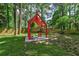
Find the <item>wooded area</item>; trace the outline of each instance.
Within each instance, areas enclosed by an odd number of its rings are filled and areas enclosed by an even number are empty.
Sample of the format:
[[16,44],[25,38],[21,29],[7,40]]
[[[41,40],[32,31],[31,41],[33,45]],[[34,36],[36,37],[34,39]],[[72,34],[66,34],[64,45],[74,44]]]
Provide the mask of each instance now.
[[[14,3],[2,4],[4,3],[0,4],[0,17],[1,15],[0,20],[0,28],[12,29],[10,28],[14,29],[14,34],[17,35],[15,34],[20,34],[23,28],[26,32],[27,30],[27,21],[32,17],[33,17],[37,9],[39,12],[40,10],[41,16],[43,19],[44,20],[47,22],[49,30],[50,29],[52,28],[53,30],[51,31],[55,30],[59,30],[63,32],[64,31],[69,31],[67,32],[71,31],[72,32],[79,31],[79,16],[78,18],[79,14],[79,4],[72,4],[74,3],[69,4],[65,3],[67,4],[31,4],[27,3],[29,4],[23,4],[19,3],[15,4],[17,3],[12,4]],[[46,20],[45,14],[46,16],[47,14],[48,19],[49,18],[51,19]],[[32,27],[35,27],[35,24],[33,24]],[[46,12],[50,11],[49,12],[49,13]]]
[[[0,3],[0,55],[9,55],[13,56],[14,55],[16,56],[21,55],[25,56],[25,55],[29,56],[33,55],[36,56],[38,55],[45,56],[43,55],[48,56],[53,55],[57,56],[70,55],[74,56],[79,55],[79,3]],[[28,21],[32,18],[33,18],[37,11],[38,11],[40,16],[41,16],[42,20],[44,20],[46,22],[46,26],[48,30],[47,35],[48,33],[48,41],[39,41],[39,40],[34,42],[26,43],[25,42],[25,37],[27,37],[27,33]],[[45,32],[46,28],[43,28],[43,30],[40,30],[40,28],[36,23],[32,23],[31,26],[31,34],[36,37],[38,32],[41,31],[42,33],[42,37],[46,36],[45,35]],[[30,37],[32,37],[31,35]]]

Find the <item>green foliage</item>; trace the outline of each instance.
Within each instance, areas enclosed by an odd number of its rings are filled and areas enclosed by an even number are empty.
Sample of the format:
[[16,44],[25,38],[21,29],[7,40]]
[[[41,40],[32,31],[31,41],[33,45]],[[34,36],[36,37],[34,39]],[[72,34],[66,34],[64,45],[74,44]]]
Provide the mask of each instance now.
[[63,30],[61,31],[66,30],[75,30],[76,31],[77,30],[78,32],[79,28],[79,4],[57,4],[56,8],[57,6],[56,10],[55,10],[53,15],[52,16],[52,20],[50,20],[49,24],[48,22],[49,26],[52,26],[52,28],[55,28]]
[[0,27],[5,27],[7,23],[5,11],[5,4],[0,4]]
[[56,24],[54,25],[58,28],[61,28],[62,30],[62,26],[63,28],[64,26],[63,31],[68,24],[69,17],[67,16],[62,16],[64,17],[60,17],[60,18],[56,20]]
[[[26,28],[27,26],[27,20],[28,20],[35,15],[35,12],[36,10],[40,11],[41,12],[41,16],[43,20],[47,19],[45,18],[46,10],[50,10],[50,6],[49,8],[50,4],[39,4],[41,3],[37,4],[39,3],[35,4],[28,4],[30,3],[26,4],[27,3],[22,4],[22,6],[20,9],[20,4],[16,4],[16,15],[14,15],[14,6],[15,8],[14,4],[10,3],[6,4],[2,3],[0,5],[0,27],[9,27],[14,28],[14,24],[15,24],[14,20],[14,16],[16,16],[16,27],[18,28],[20,24],[21,26],[21,28]],[[52,12],[52,20],[51,18],[48,22],[47,20],[48,24],[48,28],[49,27],[65,30],[66,29],[71,30],[72,29],[79,30],[79,4],[72,4],[74,3],[68,4],[64,4],[58,3],[60,4],[56,4],[55,8],[56,6],[56,8],[54,12]],[[22,15],[20,17],[19,11],[21,11]],[[21,23],[19,23],[19,20],[21,20]],[[32,9],[36,9],[34,12],[34,10]],[[33,27],[36,25],[31,26]]]
[[38,26],[36,23],[32,23],[31,27],[34,28]]

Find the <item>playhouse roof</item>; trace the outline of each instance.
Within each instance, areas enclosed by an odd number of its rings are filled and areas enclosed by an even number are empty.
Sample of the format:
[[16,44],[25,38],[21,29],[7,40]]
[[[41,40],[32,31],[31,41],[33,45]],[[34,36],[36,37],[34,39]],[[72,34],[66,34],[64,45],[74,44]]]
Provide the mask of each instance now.
[[42,20],[41,16],[37,13],[36,12],[35,16],[28,21],[30,23],[28,24],[37,23],[37,25],[42,27],[47,26],[46,22],[43,20]]

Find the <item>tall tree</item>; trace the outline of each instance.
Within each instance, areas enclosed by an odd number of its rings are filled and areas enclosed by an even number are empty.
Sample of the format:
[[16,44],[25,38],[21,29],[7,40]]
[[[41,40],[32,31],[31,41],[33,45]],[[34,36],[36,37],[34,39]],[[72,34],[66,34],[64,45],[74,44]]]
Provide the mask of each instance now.
[[9,4],[6,4],[7,10],[7,23],[8,21],[7,26],[9,29]]
[[14,15],[14,28],[15,32],[14,30],[14,35],[16,35],[16,4],[14,2],[14,9],[13,7]]
[[21,32],[21,27],[22,15],[22,5],[23,4],[19,3],[19,17],[18,28],[18,34],[22,33]]

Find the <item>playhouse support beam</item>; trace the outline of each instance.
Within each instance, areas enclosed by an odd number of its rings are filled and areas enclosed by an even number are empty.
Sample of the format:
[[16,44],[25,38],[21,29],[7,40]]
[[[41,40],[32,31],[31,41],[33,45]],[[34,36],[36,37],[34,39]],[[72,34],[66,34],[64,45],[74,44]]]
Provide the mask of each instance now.
[[28,21],[28,40],[32,39],[31,38],[30,27],[30,23]]

